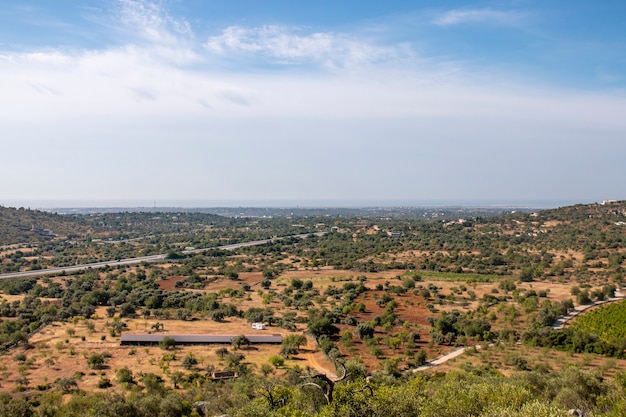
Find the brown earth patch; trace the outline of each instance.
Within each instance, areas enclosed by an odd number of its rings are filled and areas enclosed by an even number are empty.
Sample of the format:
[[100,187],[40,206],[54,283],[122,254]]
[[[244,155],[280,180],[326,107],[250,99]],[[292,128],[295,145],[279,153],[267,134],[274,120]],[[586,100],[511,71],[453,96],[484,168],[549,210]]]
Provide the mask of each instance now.
[[[366,367],[371,371],[379,369],[384,359],[395,357],[403,357],[409,353],[405,342],[395,349],[384,343],[385,338],[403,332],[407,333],[416,332],[421,336],[415,342],[415,346],[409,356],[421,349],[425,350],[429,358],[434,357],[449,350],[447,346],[429,346],[429,330],[430,326],[427,322],[427,318],[435,315],[425,306],[430,302],[420,296],[415,296],[408,292],[403,295],[393,295],[398,305],[394,310],[403,325],[393,326],[385,332],[380,326],[376,327],[374,338],[378,337],[382,340],[377,345],[383,353],[378,358],[374,356],[369,346],[358,338],[355,327],[344,324],[337,325],[340,329],[340,335],[347,330],[353,333],[352,346],[346,347],[340,342],[336,343],[341,353],[349,357],[357,357],[361,359]],[[372,320],[376,317],[385,314],[385,307],[377,306],[376,301],[386,292],[378,290],[373,290],[360,295],[354,302],[365,304],[365,312],[353,312],[349,315],[356,318],[358,323]]]
[[162,279],[157,281],[159,288],[165,291],[170,291],[175,289],[178,290],[175,287],[176,282],[180,281],[186,278],[185,276],[174,276],[166,279]]
[[[119,336],[111,337],[106,323],[111,319],[97,318],[89,321],[94,324],[94,331],[89,331],[86,320],[74,320],[70,323],[52,323],[30,338],[29,346],[20,346],[0,356],[0,392],[12,392],[24,377],[28,380],[28,387],[32,389],[39,385],[52,384],[59,378],[76,378],[80,389],[88,391],[104,391],[96,387],[102,378],[109,378],[114,386],[108,390],[121,391],[121,387],[116,381],[116,370],[126,367],[137,376],[143,373],[153,373],[162,377],[171,387],[171,375],[177,371],[185,373],[192,372],[183,368],[182,361],[190,352],[199,360],[193,371],[206,372],[207,368],[224,369],[227,364],[215,353],[218,348],[226,347],[231,353],[234,349],[229,345],[180,346],[169,352],[156,346],[121,346]],[[220,323],[209,320],[182,321],[178,320],[158,320],[165,326],[161,334],[279,334],[286,335],[292,333],[279,327],[270,327],[263,331],[253,330],[246,320],[235,318]],[[286,361],[286,366],[298,365],[304,368],[309,367],[331,374],[334,367],[315,345],[312,339],[308,337],[308,344],[303,347],[301,354]],[[262,364],[268,364],[268,358],[279,353],[281,345],[266,345],[260,344],[242,348],[238,351],[245,356],[244,361],[258,371]],[[150,333],[157,320],[134,319],[121,319],[128,326],[124,333]],[[94,370],[87,367],[87,358],[96,353],[111,355],[104,369]],[[28,362],[26,366],[14,359],[17,354],[25,354]],[[176,356],[173,361],[164,361],[163,356],[171,353]],[[105,317],[103,306],[96,311],[101,317]]]
[[462,355],[439,366],[432,368],[431,372],[445,372],[470,365],[476,367],[490,367],[496,369],[503,374],[509,376],[516,373],[525,372],[515,367],[513,359],[518,357],[526,360],[528,369],[539,367],[556,371],[560,370],[568,366],[572,366],[591,371],[597,371],[604,377],[612,377],[618,372],[624,372],[626,368],[626,360],[622,359],[609,358],[591,354],[574,354],[547,348],[538,348],[517,344],[499,344],[475,351],[467,351]]

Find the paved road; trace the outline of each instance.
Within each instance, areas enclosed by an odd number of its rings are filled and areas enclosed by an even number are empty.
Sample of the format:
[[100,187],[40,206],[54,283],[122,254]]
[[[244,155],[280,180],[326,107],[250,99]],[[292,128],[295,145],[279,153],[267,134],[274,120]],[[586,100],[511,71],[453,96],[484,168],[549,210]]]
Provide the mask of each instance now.
[[[166,261],[167,254],[160,254],[141,257],[99,262],[87,264],[75,265],[63,267],[28,271],[4,274],[0,274],[0,279],[6,279],[24,277],[32,277],[76,272],[85,270],[136,264],[147,262],[153,263]],[[323,236],[327,232],[317,232],[315,233],[306,233],[261,240],[252,241],[233,244],[200,249],[193,249],[181,251],[184,254],[194,254],[201,253],[207,250],[215,249],[228,250],[234,250],[245,247],[264,245],[279,240],[293,238],[301,239],[311,236]]]

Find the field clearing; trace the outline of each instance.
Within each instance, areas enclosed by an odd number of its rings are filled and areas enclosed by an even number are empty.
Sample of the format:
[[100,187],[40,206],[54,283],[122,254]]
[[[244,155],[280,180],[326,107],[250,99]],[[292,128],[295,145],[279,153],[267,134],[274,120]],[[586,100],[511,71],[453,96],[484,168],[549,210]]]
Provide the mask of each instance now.
[[[169,361],[162,360],[168,352],[156,346],[144,347],[120,346],[119,337],[110,337],[106,307],[98,307],[93,322],[93,331],[89,330],[84,320],[75,319],[67,323],[54,322],[31,337],[30,347],[19,347],[2,356],[0,366],[0,392],[10,392],[26,378],[30,387],[52,383],[59,378],[72,378],[79,372],[83,374],[78,380],[79,388],[89,391],[102,391],[96,386],[104,378],[111,379],[114,391],[122,389],[116,382],[115,371],[126,366],[136,375],[151,373],[161,376],[171,387],[171,375],[175,372],[189,373],[182,366],[182,360],[191,352],[198,360],[195,370],[201,372],[211,369],[223,370],[227,364],[214,352],[225,345],[197,346],[182,346],[175,349],[176,359]],[[345,283],[358,281],[358,277],[365,277],[364,285],[369,289],[354,301],[365,303],[365,312],[351,314],[360,322],[373,320],[375,316],[384,314],[385,309],[375,303],[385,292],[376,288],[403,285],[403,277],[419,275],[416,288],[394,296],[398,304],[395,312],[405,325],[397,325],[385,330],[377,327],[375,335],[382,339],[404,331],[418,331],[420,336],[413,349],[423,349],[430,361],[454,349],[454,345],[431,345],[427,319],[445,311],[458,310],[465,312],[475,310],[485,295],[501,296],[508,294],[499,288],[500,280],[515,278],[495,275],[462,274],[428,271],[391,270],[365,273],[326,267],[314,269],[287,270],[272,280],[270,289],[279,293],[296,279],[303,281],[310,280],[321,295],[330,285],[341,289]],[[268,291],[261,288],[260,283],[264,278],[261,272],[242,272],[236,280],[220,277],[206,284],[203,289],[181,289],[173,286],[185,276],[176,276],[159,282],[161,289],[206,293],[217,293],[227,288],[240,289],[243,283],[249,285],[251,290],[238,297],[220,296],[221,302],[231,303],[244,312],[251,307],[272,308],[277,318],[288,312],[293,312],[302,317],[305,313],[294,307],[287,307],[276,297],[263,301]],[[157,322],[164,324],[163,334],[278,334],[287,335],[292,333],[279,327],[270,327],[264,331],[254,331],[245,319],[228,317],[223,323],[200,317],[187,321],[138,317],[122,319],[127,327],[123,333],[150,333]],[[385,358],[404,357],[401,368],[406,367],[407,351],[405,344],[393,349],[384,343],[378,343],[382,353],[377,357],[373,355],[370,347],[357,338],[354,326],[338,324],[341,333],[348,330],[354,333],[351,346],[344,346],[338,340],[336,345],[345,357],[359,357],[370,371],[379,370]],[[285,367],[297,365],[303,368],[310,368],[332,375],[335,367],[316,346],[313,338],[307,337],[308,343],[297,356],[286,361]],[[546,291],[548,300],[559,301],[571,298],[571,284],[542,281],[523,283],[515,281],[518,289],[525,290]],[[280,346],[256,345],[238,351],[246,356],[244,362],[259,370],[262,365],[268,363],[268,357],[279,354]],[[87,365],[87,358],[92,354],[105,352],[111,355],[104,370],[90,370]],[[443,299],[431,310],[427,307],[434,302],[432,297],[426,299],[419,294],[420,289],[433,286]],[[481,351],[477,364],[501,363],[505,373],[509,371],[502,355],[491,357]],[[2,295],[8,302],[21,301],[24,295]],[[26,354],[28,366],[15,359],[15,354]],[[336,301],[329,299],[316,306],[330,308]],[[306,324],[296,324],[298,333],[306,330]],[[494,322],[493,329],[500,327]]]
[[3,299],[10,303],[16,301],[20,301],[24,299],[25,295],[23,294],[12,295],[10,294],[0,294],[0,301]]
[[[231,353],[234,349],[229,345],[220,344],[191,346],[179,346],[169,352],[157,346],[121,346],[119,336],[111,338],[107,324],[111,319],[97,318],[90,320],[94,325],[94,330],[90,331],[85,320],[77,320],[67,323],[54,322],[31,337],[28,346],[21,346],[2,356],[0,366],[0,392],[12,392],[25,373],[31,387],[52,383],[59,378],[72,378],[79,372],[85,373],[78,380],[79,388],[89,391],[103,391],[96,386],[103,377],[113,381],[113,389],[119,390],[120,386],[116,382],[115,370],[127,367],[136,375],[152,373],[160,376],[171,386],[170,376],[175,372],[190,373],[182,365],[183,359],[191,352],[198,360],[195,371],[204,372],[209,368],[219,370],[225,369],[227,363],[214,352],[225,346]],[[269,327],[265,331],[254,330],[244,319],[230,319],[220,323],[208,320],[158,320],[165,327],[157,334],[228,334],[237,335],[266,334],[280,334],[284,336],[293,333],[281,328]],[[307,337],[307,345],[302,348],[300,354],[285,361],[285,368],[297,365],[303,368],[309,367],[333,376],[334,366],[316,346],[312,338]],[[267,364],[270,356],[279,354],[280,346],[259,344],[241,348],[237,351],[245,356],[244,361],[258,371],[263,364]],[[133,319],[121,319],[128,326],[124,333],[157,333],[151,330],[157,320]],[[91,354],[105,352],[111,356],[103,370],[88,369],[87,360]],[[13,358],[23,353],[30,364],[24,370],[24,364]],[[163,356],[174,352],[176,359],[164,362]],[[97,313],[98,317],[106,317],[105,307],[99,307]]]
[[542,226],[545,227],[555,227],[564,223],[562,221],[554,220],[548,220],[550,221],[545,221]]
[[576,354],[548,348],[532,347],[519,344],[497,344],[495,345],[480,349],[475,352],[467,351],[462,355],[434,368],[430,372],[446,372],[460,368],[466,368],[470,366],[479,368],[484,367],[494,369],[507,376],[525,371],[515,367],[515,363],[521,358],[525,360],[528,369],[542,368],[555,371],[571,366],[590,371],[596,371],[606,378],[613,377],[616,372],[626,372],[626,359],[618,359],[589,354]]
[[0,256],[4,256],[11,255],[17,252],[21,252],[24,254],[33,253],[36,249],[31,247],[27,247],[18,245],[15,245],[11,247],[0,248]]

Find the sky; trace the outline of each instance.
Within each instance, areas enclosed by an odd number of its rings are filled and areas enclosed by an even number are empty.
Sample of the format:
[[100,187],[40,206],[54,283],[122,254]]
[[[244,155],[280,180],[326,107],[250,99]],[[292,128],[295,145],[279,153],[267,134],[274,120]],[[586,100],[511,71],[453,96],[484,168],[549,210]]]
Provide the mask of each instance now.
[[378,1],[194,0],[3,0],[0,10],[0,205],[153,205],[244,203],[268,205],[333,205],[360,202],[514,202],[547,201],[588,202],[626,198],[626,2],[619,0]]

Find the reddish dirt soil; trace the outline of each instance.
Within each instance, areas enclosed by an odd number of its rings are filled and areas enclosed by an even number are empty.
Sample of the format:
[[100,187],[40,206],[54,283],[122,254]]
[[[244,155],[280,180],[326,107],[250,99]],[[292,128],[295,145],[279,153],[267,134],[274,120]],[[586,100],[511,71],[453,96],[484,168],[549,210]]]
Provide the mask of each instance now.
[[171,277],[167,279],[164,279],[157,281],[159,288],[165,291],[170,291],[175,289],[178,290],[175,286],[176,282],[180,281],[187,277],[183,276],[174,276],[176,277]]
[[[412,352],[422,349],[426,351],[428,357],[433,358],[447,352],[452,347],[442,346],[436,346],[432,348],[428,346],[429,336],[428,331],[430,327],[427,322],[427,318],[435,315],[426,308],[428,301],[419,296],[414,296],[409,292],[405,295],[393,295],[398,305],[394,311],[403,322],[407,323],[406,327],[402,326],[394,326],[388,333],[377,327],[374,337],[384,337],[404,331],[408,333],[412,331],[420,331],[420,340],[415,341],[415,348]],[[361,341],[356,334],[356,327],[340,324],[340,335],[347,330],[355,333],[352,339],[352,347],[346,348],[340,341],[338,345],[341,353],[347,356],[355,356],[360,358],[368,369],[372,371],[380,368],[381,359],[404,356],[406,352],[406,343],[397,349],[392,349],[383,342],[377,345],[383,352],[381,357],[377,358],[370,352],[370,347]],[[350,315],[356,318],[358,322],[369,321],[385,313],[385,308],[377,305],[375,301],[383,295],[384,291],[372,290],[358,297],[356,303],[362,302],[365,306],[365,312],[360,313],[354,312]]]

